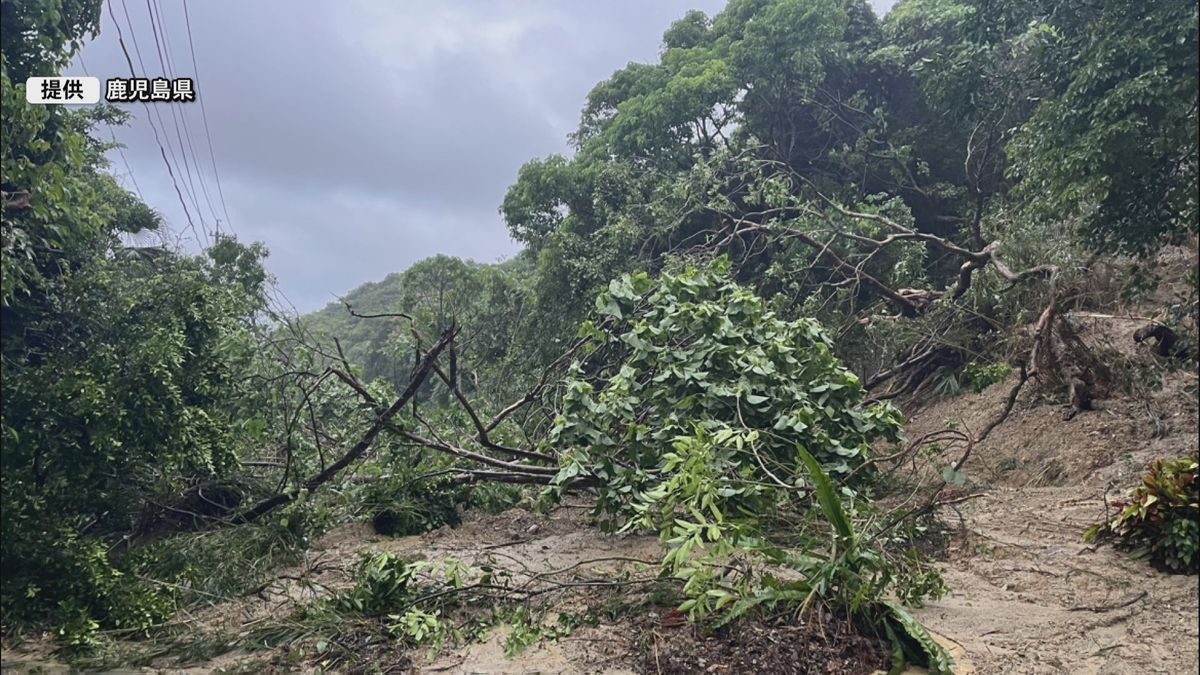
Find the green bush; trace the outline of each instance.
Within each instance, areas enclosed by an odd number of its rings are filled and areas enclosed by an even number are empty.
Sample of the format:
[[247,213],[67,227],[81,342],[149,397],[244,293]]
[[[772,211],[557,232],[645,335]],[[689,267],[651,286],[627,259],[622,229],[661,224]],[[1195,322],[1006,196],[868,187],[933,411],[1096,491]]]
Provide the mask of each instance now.
[[[0,505],[5,515],[0,563],[5,582],[0,601],[6,622],[64,622],[78,630],[94,621],[107,628],[143,627],[167,614],[160,591],[125,573],[115,542],[129,541],[157,527],[190,527],[157,503],[158,494],[174,496],[201,481],[218,482],[231,473],[244,440],[238,433],[237,417],[260,400],[245,374],[256,364],[249,321],[255,302],[214,256],[186,257],[164,253],[154,265],[112,259],[93,261],[57,283],[63,297],[20,317],[26,325],[11,332],[5,317],[0,456]],[[259,251],[228,240],[220,250],[261,271]]]
[[458,510],[466,499],[466,490],[449,482],[445,477],[417,480],[408,472],[374,480],[364,491],[363,502],[372,525],[378,533],[393,536],[404,536],[428,532],[444,525],[457,526],[462,521]]
[[522,493],[521,486],[483,483],[466,485],[453,482],[451,474],[435,475],[453,465],[442,457],[413,466],[410,457],[394,453],[386,460],[367,469],[367,474],[376,473],[369,483],[353,499],[364,506],[366,515],[377,533],[394,536],[405,536],[424,533],[445,526],[457,527],[460,523],[462,511],[476,509],[495,514],[512,507],[518,502]]
[[965,382],[970,384],[974,393],[980,393],[992,385],[1003,381],[1013,369],[1008,363],[980,364],[972,361],[963,368],[963,378]]
[[415,576],[421,566],[387,552],[363,556],[354,575],[356,582],[355,586],[334,598],[334,604],[343,610],[357,612],[367,616],[378,616],[400,609],[412,599],[417,582]]
[[709,268],[664,274],[656,285],[645,274],[617,278],[597,300],[597,311],[608,318],[598,325],[586,323],[582,331],[594,338],[597,351],[573,366],[559,416],[548,441],[552,447],[565,448],[557,480],[560,485],[586,475],[599,479],[598,510],[637,516],[654,528],[657,520],[643,504],[649,499],[665,506],[657,512],[667,523],[682,491],[695,495],[702,510],[766,515],[774,509],[773,488],[795,489],[806,485],[800,450],[810,452],[827,472],[843,477],[867,459],[872,441],[882,438],[897,440],[903,417],[891,404],[862,405],[864,394],[857,376],[839,362],[822,327],[812,319],[786,321],[768,309],[763,299],[730,279],[723,259]]
[[1092,541],[1107,538],[1114,538],[1120,547],[1131,551],[1136,558],[1147,558],[1157,567],[1168,572],[1196,574],[1200,565],[1200,529],[1197,524],[1200,513],[1200,485],[1197,459],[1181,458],[1169,461],[1159,460],[1151,465],[1142,482],[1126,501],[1116,503],[1122,510],[1113,518],[1095,525],[1085,533],[1085,540]]
[[[618,278],[596,301],[604,320],[583,326],[596,348],[573,365],[550,444],[562,450],[557,489],[582,480],[598,489],[597,513],[607,515],[614,526],[658,532],[669,548],[662,561],[663,574],[683,581],[681,610],[692,619],[722,624],[755,612],[802,611],[817,602],[892,644],[897,662],[916,661],[939,673],[949,672],[949,657],[890,596],[914,605],[945,590],[940,579],[907,551],[898,555],[885,544],[888,530],[879,511],[859,499],[847,483],[866,475],[871,442],[881,439],[898,440],[902,418],[890,404],[866,406],[858,378],[838,361],[821,326],[814,319],[782,320],[759,296],[731,281],[723,259],[710,267],[663,274],[656,284],[645,275]],[[856,519],[870,525],[857,532]]]
[[74,527],[49,527],[30,519],[31,511],[6,505],[3,523],[3,540],[6,553],[3,572],[3,622],[8,629],[51,622],[56,624],[58,638],[67,646],[85,646],[93,643],[96,632],[101,626],[144,630],[168,617],[175,607],[173,595],[165,589],[149,585],[123,569],[109,557],[106,545],[99,541],[81,537]]
[[286,527],[279,522],[268,518],[265,522],[176,534],[134,549],[122,561],[122,566],[138,577],[163,581],[175,589],[178,605],[185,606],[199,602],[210,602],[215,598],[237,598],[253,592],[272,579],[278,567],[298,563],[304,540],[292,533],[290,521]]

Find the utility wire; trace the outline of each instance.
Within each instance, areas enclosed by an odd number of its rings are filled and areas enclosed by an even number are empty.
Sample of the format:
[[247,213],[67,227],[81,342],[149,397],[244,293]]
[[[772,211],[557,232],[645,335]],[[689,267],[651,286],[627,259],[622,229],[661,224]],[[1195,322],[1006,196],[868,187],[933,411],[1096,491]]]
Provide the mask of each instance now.
[[[171,105],[176,135],[176,140],[179,146],[180,155],[184,158],[182,163],[175,154],[175,144],[171,143],[170,130],[164,122],[159,105],[154,105],[154,112],[163,128],[169,151],[177,169],[182,165],[185,173],[179,177],[187,179],[183,187],[198,215],[206,241],[208,240],[208,229],[198,199],[180,132],[176,107]],[[135,50],[143,70],[143,76],[148,75],[149,71],[142,60],[140,49],[125,0],[121,0],[128,27],[130,31]],[[166,67],[152,12],[149,18],[161,67],[165,71]]]
[[[123,150],[123,146],[117,139],[115,133],[111,124],[106,122],[105,125],[126,170],[126,174],[132,183],[135,191],[141,201],[145,204],[145,199],[136,180],[126,156]],[[77,55],[80,65],[86,76],[91,77],[82,56],[82,52]]]
[[[203,174],[200,170],[198,159],[187,123],[186,111],[173,103],[170,107],[187,180],[193,200],[198,212],[200,211],[199,196],[202,191],[213,219],[218,223],[216,227],[219,231],[219,220],[205,186]],[[168,78],[175,79],[177,75],[172,58],[166,27],[162,19],[162,11],[156,0],[151,5],[151,0],[145,0],[160,65]],[[192,165],[196,165],[196,179],[200,182],[201,191],[197,190],[193,176]],[[187,154],[190,147],[191,153],[190,162]],[[182,117],[182,132],[179,126]],[[157,13],[153,7],[158,7]]]
[[[204,171],[199,162],[199,154],[195,148],[194,138],[188,119],[188,112],[193,106],[185,106],[178,108],[183,122],[183,128],[193,160],[204,197],[215,222],[215,228],[219,234],[221,219],[217,213],[212,201]],[[154,5],[159,22],[159,28],[162,35],[168,66],[172,72],[178,76],[178,72],[163,14],[162,7],[159,0],[154,0]],[[192,70],[193,81],[195,74]]]
[[[234,232],[232,221],[230,220],[226,205],[221,183],[207,117],[204,96],[197,97],[200,106],[204,129],[215,178],[219,200],[230,232]],[[181,2],[183,8],[194,77],[199,80],[198,68],[187,4],[187,0]]]
[[[189,228],[200,243],[200,236],[197,232],[194,221],[188,208],[174,170],[163,145],[162,139],[150,113],[150,108],[143,100],[143,105],[147,113],[147,120],[152,129],[163,160],[188,222]],[[112,0],[108,0],[108,10],[118,33],[118,41],[126,60],[133,78],[138,77],[126,44],[124,40],[123,33],[112,6]],[[131,38],[134,42],[134,48],[144,73],[145,69],[135,37],[132,33],[133,29],[124,0],[121,0],[125,13],[127,24],[131,32]],[[208,238],[206,229],[203,237],[207,243]],[[203,220],[201,226],[202,231],[204,227]],[[172,148],[171,155],[175,156]],[[158,120],[162,121],[161,114]]]
[[[190,196],[199,214],[200,210],[196,197],[197,193],[180,128],[178,111],[176,106],[170,105],[176,140],[179,147]],[[168,60],[164,58],[163,49],[150,0],[146,0],[149,22],[161,70],[164,77],[170,78],[174,77],[168,65]],[[134,34],[135,47],[136,49],[136,34]],[[177,166],[181,163],[177,161]]]

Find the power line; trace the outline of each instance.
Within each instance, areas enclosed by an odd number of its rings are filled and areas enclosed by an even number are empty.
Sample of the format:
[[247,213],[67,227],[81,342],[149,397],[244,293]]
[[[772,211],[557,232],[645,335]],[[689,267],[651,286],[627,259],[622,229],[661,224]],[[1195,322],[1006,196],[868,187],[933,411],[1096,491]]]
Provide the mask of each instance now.
[[[199,243],[199,235],[196,231],[195,225],[188,209],[174,171],[162,143],[158,130],[149,114],[149,107],[143,100],[143,106],[147,112],[147,120],[153,131],[156,143],[159,147],[162,158],[167,167],[169,175],[191,230]],[[123,33],[112,6],[112,0],[108,0],[108,6],[109,12],[118,33],[118,41],[129,67],[132,77],[136,78],[137,74],[133,66],[133,62],[123,37]],[[132,38],[132,26],[131,21],[129,24]],[[135,53],[138,49],[135,39]],[[126,7],[126,17],[128,22],[128,13]],[[141,58],[139,52],[139,63],[142,63]],[[207,241],[207,234],[205,230],[205,238]],[[121,1],[124,7],[124,0]]]
[[[111,124],[106,122],[105,125],[116,149],[126,169],[126,174],[133,184],[135,192],[143,203],[146,201],[142,193],[123,150],[123,146],[116,138],[115,133]],[[78,56],[80,64],[86,76],[90,76],[81,52]]]
[[[179,137],[177,116],[175,122],[177,139],[180,147],[180,154],[184,156],[183,167],[187,174],[188,182],[183,183],[183,190],[187,195],[196,211],[199,218],[206,246],[209,240],[207,227],[195,193],[194,185],[190,180],[190,167],[187,163],[182,141]],[[140,48],[127,6],[126,0],[121,0],[127,27],[130,32],[135,51],[144,76],[149,73],[140,53]],[[181,164],[175,152],[175,147],[169,134],[169,129],[163,119],[160,108],[156,104],[153,111],[163,129],[163,134],[166,139],[168,149],[177,169]],[[161,49],[155,31],[155,45],[158,50],[161,65],[165,69],[165,64],[162,59]],[[151,28],[156,31],[151,15]]]
[[[162,22],[162,11],[159,5],[158,19],[162,34],[162,45],[159,41],[159,29],[155,27],[155,14],[148,0],[147,5],[161,66],[170,74],[174,72],[174,65],[171,61],[170,47],[167,38],[165,26]],[[231,233],[235,233],[228,213],[218,171],[203,97],[198,97],[201,105],[201,111],[210,158],[213,167],[220,203]],[[178,197],[188,219],[192,232],[196,233],[195,228],[174,172],[164,150],[156,128],[152,120],[148,118],[155,135],[163,159],[166,164]],[[274,297],[269,302],[279,314],[287,313],[289,307],[292,313],[298,316],[299,312],[296,308],[274,281],[269,283]],[[198,69],[196,63],[194,43],[190,25],[190,17],[187,10],[186,1],[184,4],[185,21],[188,35],[189,49],[193,66],[194,79],[199,79]],[[123,40],[123,36],[109,0],[109,11],[118,31],[118,39],[132,74],[134,70],[131,58]],[[138,59],[144,71],[146,70],[142,60],[125,0],[121,0],[127,23]],[[186,114],[180,113],[183,120],[184,133],[192,150],[193,160],[198,156],[191,142],[191,136],[187,124]],[[207,241],[209,233],[204,229],[203,216],[199,211],[199,205],[195,197],[193,184],[190,195],[201,219],[201,225]],[[200,178],[201,185],[207,200],[208,196],[203,179],[203,175],[197,164],[197,174]],[[188,169],[187,158],[182,139],[180,139],[180,151],[185,161],[185,169]],[[173,148],[168,137],[168,145],[174,158]],[[209,199],[209,206],[215,217],[215,211]],[[160,114],[159,123],[166,127]],[[177,126],[176,130],[177,136],[182,136]],[[174,159],[178,165],[178,158]],[[157,0],[153,4],[158,5]],[[188,175],[190,181],[190,169]]]
[[[179,107],[179,114],[183,122],[183,128],[196,170],[203,195],[216,224],[216,229],[219,234],[221,219],[217,214],[210,195],[204,173],[199,163],[199,154],[195,149],[192,132],[189,124],[187,111],[192,108],[189,106]],[[168,65],[172,73],[178,74],[168,33],[163,16],[163,12],[159,0],[154,0],[154,4],[158,18]]]
[[[171,160],[176,166],[180,163],[168,136],[166,139],[166,149],[165,152],[158,128],[154,122],[154,117],[158,118],[159,125],[163,126],[163,135],[166,136],[166,126],[159,109],[155,107],[152,114],[149,106],[143,101],[143,106],[147,114],[147,121],[150,125],[176,191],[188,221],[189,227],[196,239],[197,243],[201,243],[201,236],[196,230],[195,225],[183,196],[187,189],[186,184],[181,191]],[[135,53],[144,75],[148,70],[144,62],[125,0],[121,0],[127,27],[130,31]],[[124,41],[121,29],[109,0],[110,15],[118,31],[118,38],[133,77],[137,77]],[[201,222],[201,229],[206,243],[209,238],[202,214],[198,212]],[[194,206],[197,204],[194,196],[189,193]],[[167,151],[170,151],[171,161],[167,157]]]
[[[214,151],[206,113],[205,100],[204,96],[198,96],[205,133],[219,198],[226,220],[231,232],[234,232],[233,225],[227,210]],[[181,2],[183,8],[190,52],[193,66],[193,73],[196,79],[199,79],[198,69],[189,15],[187,7],[187,0]]]
[[[204,187],[203,176],[197,163],[197,157],[186,123],[186,114],[175,105],[170,105],[170,108],[188,185],[193,202],[203,221],[203,216],[199,202],[199,195],[193,178],[192,165],[196,164],[196,174],[203,189]],[[171,57],[166,30],[161,17],[161,7],[156,15],[150,0],[146,0],[146,4],[155,45],[159,60],[165,76],[173,79],[177,76]],[[215,220],[217,216],[205,189],[204,193],[211,213]],[[180,129],[180,117],[183,117],[183,130]],[[188,151],[190,146],[192,157],[189,162]]]

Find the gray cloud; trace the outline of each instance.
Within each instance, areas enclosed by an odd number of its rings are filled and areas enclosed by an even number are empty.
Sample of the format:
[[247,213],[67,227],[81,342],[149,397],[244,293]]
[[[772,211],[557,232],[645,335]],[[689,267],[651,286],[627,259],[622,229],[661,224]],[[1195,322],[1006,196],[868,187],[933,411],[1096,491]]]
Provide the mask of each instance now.
[[[664,28],[690,8],[719,12],[723,0],[612,0],[602,3],[569,3],[541,0],[402,2],[371,0],[332,4],[258,0],[250,3],[192,3],[188,6],[198,63],[197,91],[204,99],[230,221],[242,239],[264,241],[272,251],[269,268],[300,310],[313,310],[360,283],[379,279],[435,252],[489,261],[517,252],[496,210],[505,190],[528,159],[568,150],[566,138],[591,87],[631,61],[654,60]],[[143,195],[193,247],[197,245],[165,167],[149,120],[154,121],[163,146],[190,157],[191,183],[179,162],[176,178],[183,190],[194,186],[200,213],[187,201],[197,228],[213,229],[225,217],[218,201],[198,104],[178,104],[174,114],[185,116],[192,140],[180,147],[172,111],[165,104],[149,110],[139,104],[127,107],[136,119],[116,132],[129,166],[114,154],[114,170],[132,188],[131,173]],[[87,45],[71,71],[104,78],[130,75],[107,7],[100,37]],[[121,2],[113,7],[139,75],[163,74],[145,6],[127,2],[133,31],[126,24]],[[162,3],[166,38],[178,76],[193,76],[182,9],[175,3]],[[201,173],[216,208],[210,211],[199,182]],[[134,51],[134,37],[146,67],[144,74]],[[892,2],[875,0],[876,11]]]

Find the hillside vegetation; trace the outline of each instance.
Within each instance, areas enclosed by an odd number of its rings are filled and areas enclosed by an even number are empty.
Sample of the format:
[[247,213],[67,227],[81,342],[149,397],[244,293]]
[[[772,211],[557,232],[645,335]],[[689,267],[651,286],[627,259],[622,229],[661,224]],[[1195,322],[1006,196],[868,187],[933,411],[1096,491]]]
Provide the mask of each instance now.
[[[992,485],[1022,488],[1052,484],[1074,466],[1086,476],[1075,483],[1106,492],[1140,485],[1117,512],[1064,526],[1081,555],[1113,555],[1108,542],[1148,559],[1147,574],[1196,573],[1199,545],[1195,445],[1161,443],[1141,464],[1095,484],[1090,474],[1119,460],[1064,453],[1057,468],[1004,442],[1006,426],[1042,420],[1027,446],[1092,423],[1098,415],[1139,419],[1154,438],[1195,438],[1200,39],[1196,3],[904,0],[881,20],[864,0],[733,0],[715,16],[690,12],[669,26],[655,63],[631,63],[591,89],[571,152],[524,164],[499,208],[511,234],[525,249],[495,265],[436,255],[304,317],[270,302],[266,248],[223,236],[200,254],[130,246],[122,235],[161,229],[160,216],[111,178],[94,126],[124,115],[107,106],[78,109],[25,103],[24,81],[62,69],[80,41],[97,32],[99,0],[3,0],[3,594],[5,650],[27,638],[84,667],[168,666],[252,651],[234,670],[417,668],[421,653],[436,658],[504,637],[508,657],[579,630],[643,636],[622,653],[578,657],[648,672],[953,672],[955,656],[922,622],[955,582],[973,577],[932,559],[965,542],[964,516]],[[988,405],[974,414],[945,414],[931,423],[920,413],[984,395]],[[659,646],[657,629],[689,626],[691,638]],[[1016,487],[1004,477],[1034,465],[1040,473]],[[1090,320],[1124,325],[1119,344]],[[447,548],[464,521],[475,538]]]

